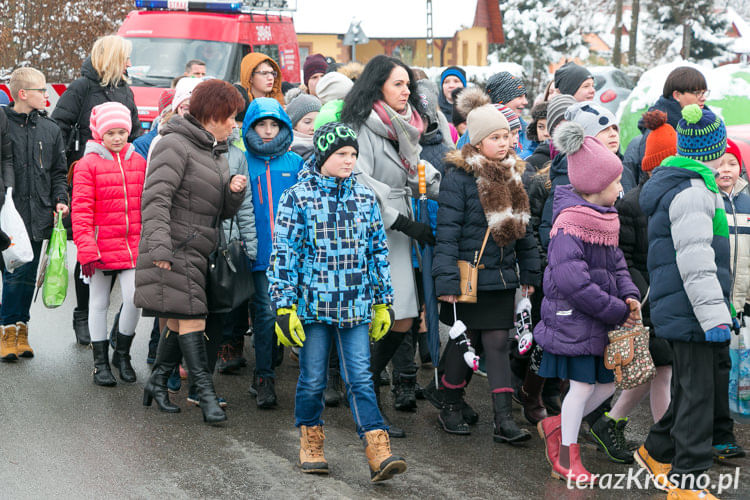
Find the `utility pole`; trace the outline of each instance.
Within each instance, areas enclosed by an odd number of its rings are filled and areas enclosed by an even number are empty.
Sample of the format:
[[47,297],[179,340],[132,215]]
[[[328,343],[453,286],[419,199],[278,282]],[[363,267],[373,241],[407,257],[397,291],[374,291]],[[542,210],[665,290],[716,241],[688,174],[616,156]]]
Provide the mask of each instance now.
[[426,18],[427,30],[426,49],[427,67],[432,67],[434,62],[433,45],[433,21],[432,0],[426,0]]

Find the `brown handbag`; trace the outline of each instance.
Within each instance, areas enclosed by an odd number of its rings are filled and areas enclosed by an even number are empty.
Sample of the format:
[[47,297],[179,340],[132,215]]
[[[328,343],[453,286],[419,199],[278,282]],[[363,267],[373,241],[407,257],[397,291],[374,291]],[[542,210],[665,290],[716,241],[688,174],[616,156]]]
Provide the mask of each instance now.
[[606,368],[614,371],[616,388],[625,389],[630,389],[648,382],[656,376],[656,369],[649,350],[649,328],[644,326],[639,320],[634,328],[621,328],[609,332],[609,344],[606,349],[604,359],[604,364]]
[[484,265],[480,265],[479,262],[481,259],[491,230],[488,228],[485,234],[482,246],[479,252],[475,252],[474,263],[463,260],[457,260],[457,264],[459,268],[460,276],[460,294],[457,299],[457,302],[464,303],[477,303],[477,296],[478,270],[484,268]]

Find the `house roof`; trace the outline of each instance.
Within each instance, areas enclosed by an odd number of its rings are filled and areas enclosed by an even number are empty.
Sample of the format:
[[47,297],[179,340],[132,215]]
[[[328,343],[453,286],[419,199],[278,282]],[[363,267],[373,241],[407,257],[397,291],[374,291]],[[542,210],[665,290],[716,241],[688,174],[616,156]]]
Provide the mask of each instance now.
[[[375,1],[355,0],[297,0],[297,11],[293,14],[295,29],[298,34],[334,34],[341,35],[347,32],[353,17],[361,22],[361,28],[369,38],[425,38],[427,30],[426,23],[426,2],[422,0],[379,0]],[[474,26],[478,0],[433,0],[433,38],[453,38],[457,31]]]

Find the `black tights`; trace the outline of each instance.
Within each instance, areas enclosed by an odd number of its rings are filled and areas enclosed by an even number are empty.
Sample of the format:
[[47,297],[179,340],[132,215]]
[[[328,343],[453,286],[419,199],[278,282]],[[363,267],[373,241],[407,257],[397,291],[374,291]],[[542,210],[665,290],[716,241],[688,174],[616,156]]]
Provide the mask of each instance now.
[[[483,330],[485,331],[469,332],[469,337],[475,347],[483,352],[489,385],[492,392],[503,392],[511,389],[510,381],[509,348],[508,330]],[[451,339],[448,343],[440,363],[443,373],[441,382],[446,388],[453,389],[466,387],[470,379],[471,370],[464,360],[462,352],[455,340]]]

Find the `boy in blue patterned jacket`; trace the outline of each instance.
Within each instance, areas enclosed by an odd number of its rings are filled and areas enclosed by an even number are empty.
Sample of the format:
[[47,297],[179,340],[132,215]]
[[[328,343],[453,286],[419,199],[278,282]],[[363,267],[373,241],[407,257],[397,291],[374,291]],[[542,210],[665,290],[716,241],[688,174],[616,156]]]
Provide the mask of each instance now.
[[299,182],[282,194],[278,206],[268,278],[270,295],[276,314],[276,334],[280,343],[287,346],[299,345],[300,374],[295,396],[295,425],[300,428],[300,466],[303,472],[328,474],[328,466],[323,453],[324,436],[321,418],[331,342],[335,344],[350,406],[369,463],[372,481],[382,481],[406,470],[405,460],[391,454],[387,429],[377,405],[370,369],[369,335],[376,342],[388,332],[393,320],[392,304],[393,298],[385,230],[374,193],[351,176],[358,152],[356,133],[341,122],[331,122],[317,129],[313,138],[315,152],[299,176]]

